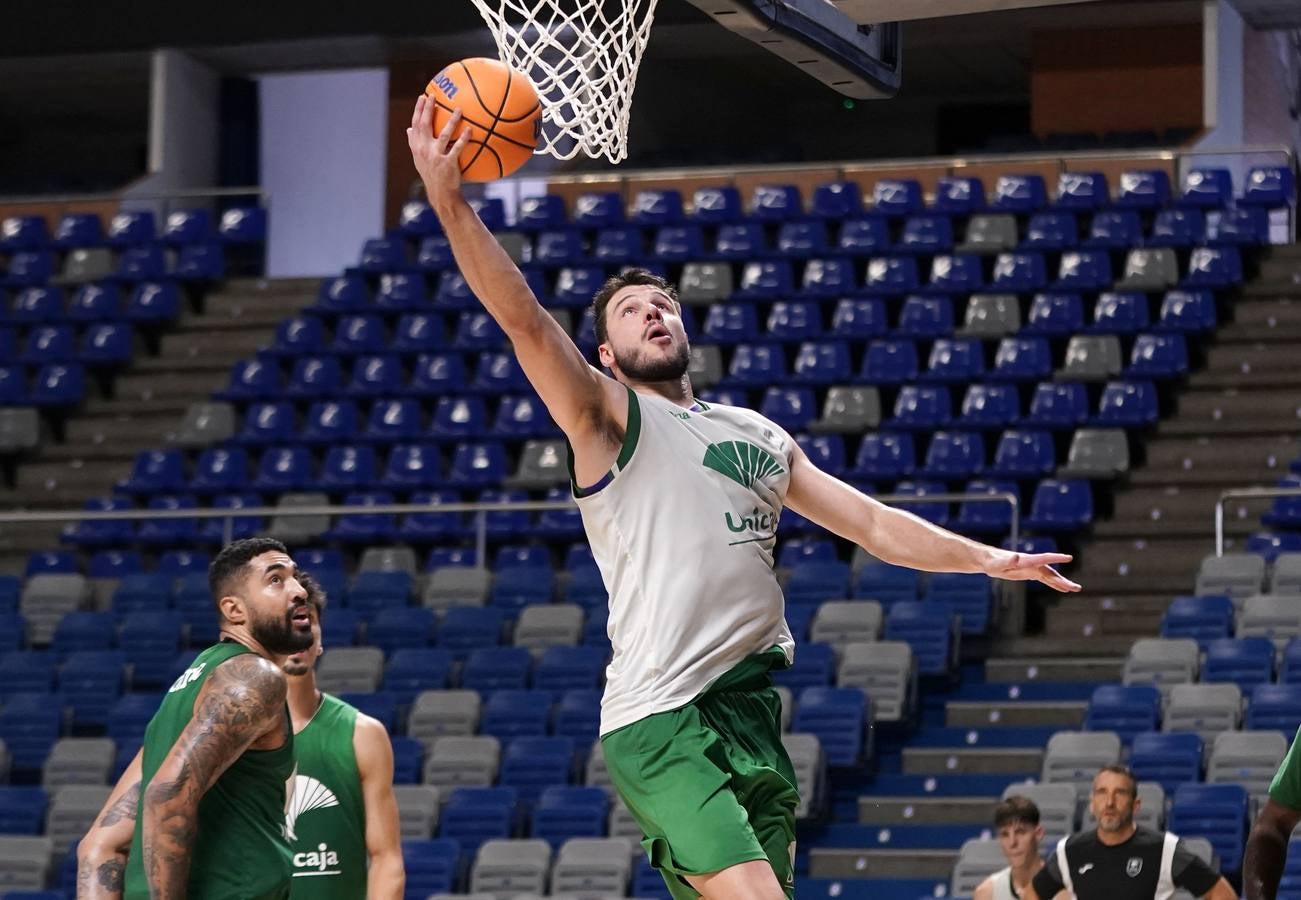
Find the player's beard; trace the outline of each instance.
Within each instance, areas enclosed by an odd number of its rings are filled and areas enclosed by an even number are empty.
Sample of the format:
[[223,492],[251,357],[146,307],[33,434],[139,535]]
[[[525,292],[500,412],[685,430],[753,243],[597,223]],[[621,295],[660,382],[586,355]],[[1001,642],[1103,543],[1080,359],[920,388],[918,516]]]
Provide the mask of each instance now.
[[677,352],[671,357],[648,360],[641,346],[629,353],[613,350],[616,365],[627,379],[641,383],[654,383],[680,380],[687,372],[690,362],[690,351],[686,342],[675,345]]
[[314,642],[314,636],[310,628],[305,631],[298,631],[291,618],[296,609],[292,608],[280,616],[270,616],[262,618],[255,615],[250,624],[251,635],[260,645],[272,654],[281,655],[289,655],[303,651],[311,647]]

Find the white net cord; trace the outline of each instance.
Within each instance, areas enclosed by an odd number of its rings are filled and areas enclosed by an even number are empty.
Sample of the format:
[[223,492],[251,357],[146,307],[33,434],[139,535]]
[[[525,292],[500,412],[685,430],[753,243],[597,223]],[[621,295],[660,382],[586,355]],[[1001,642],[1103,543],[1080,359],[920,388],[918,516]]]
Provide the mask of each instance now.
[[472,0],[491,30],[502,61],[529,75],[537,89],[543,109],[543,129],[536,152],[568,160],[580,153],[618,163],[627,157],[627,135],[631,103],[638,70],[658,0]]

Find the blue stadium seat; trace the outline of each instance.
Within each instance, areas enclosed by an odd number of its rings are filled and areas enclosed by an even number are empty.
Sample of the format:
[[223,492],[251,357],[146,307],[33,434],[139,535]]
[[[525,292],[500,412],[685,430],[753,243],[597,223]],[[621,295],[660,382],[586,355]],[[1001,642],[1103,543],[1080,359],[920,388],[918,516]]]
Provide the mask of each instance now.
[[1132,209],[1153,210],[1169,205],[1171,192],[1168,174],[1162,170],[1140,170],[1121,173],[1114,201],[1117,207]]
[[566,841],[573,838],[600,838],[606,835],[606,819],[610,802],[608,795],[600,787],[580,787],[552,785],[541,790],[532,814],[530,832],[531,837],[548,841],[555,851]]
[[1110,287],[1113,279],[1109,257],[1102,251],[1081,251],[1064,252],[1060,259],[1058,277],[1053,286],[1057,290],[1068,291],[1091,292],[1102,290]]
[[1010,175],[1000,175],[996,181],[990,208],[997,211],[1022,214],[1035,212],[1044,207],[1046,203],[1046,191],[1043,178],[1037,175]]
[[937,255],[932,259],[929,282],[922,288],[929,292],[937,292],[953,294],[969,294],[979,289],[984,284],[980,257],[969,254],[954,254],[952,255]]
[[1161,379],[1177,377],[1188,373],[1189,363],[1186,341],[1181,333],[1167,333],[1141,334],[1136,338],[1132,351],[1130,364],[1125,371],[1126,377]]
[[1236,873],[1241,867],[1246,837],[1248,798],[1247,790],[1243,786],[1235,784],[1183,784],[1176,788],[1167,819],[1167,828],[1183,837],[1203,837],[1209,840],[1219,857],[1222,871]]
[[703,339],[726,345],[757,340],[759,334],[757,309],[753,304],[731,303],[716,303],[709,307],[703,327]]
[[134,334],[129,325],[105,322],[92,325],[83,333],[78,350],[78,359],[82,364],[92,367],[117,367],[129,363],[135,354]]
[[[137,541],[145,545],[164,546],[178,545],[198,540],[198,524],[196,519],[186,518],[148,519],[142,521],[137,532]],[[153,497],[148,504],[148,509],[171,512],[196,509],[198,505],[194,497],[189,495],[164,495]]]
[[63,660],[73,652],[110,649],[115,645],[115,619],[112,613],[102,612],[74,611],[63,615],[54,631],[51,647]]
[[1135,428],[1147,427],[1155,423],[1158,417],[1157,393],[1154,384],[1148,381],[1127,381],[1123,382],[1108,382],[1104,388],[1099,403],[1098,413],[1094,420],[1096,424],[1112,427]]
[[548,547],[537,544],[508,544],[498,548],[493,560],[494,569],[498,570],[515,567],[532,568],[550,570],[552,566],[551,554]]
[[107,725],[109,712],[122,693],[126,655],[120,650],[75,651],[67,657],[58,674],[58,691],[64,703],[73,708],[73,720],[77,727],[101,728]]
[[1162,302],[1158,321],[1154,327],[1160,331],[1171,331],[1186,334],[1198,334],[1215,330],[1217,323],[1217,316],[1214,295],[1209,291],[1196,291],[1172,290],[1167,292]]
[[121,617],[137,612],[158,612],[168,607],[176,578],[154,572],[146,573],[142,572],[124,576],[113,593],[112,608],[114,614]]
[[369,487],[377,480],[377,461],[374,447],[369,446],[343,445],[329,446],[312,489],[336,492]]
[[257,491],[284,492],[300,490],[307,484],[313,473],[313,464],[308,448],[302,445],[268,448],[260,458],[258,468],[251,485]]
[[439,832],[441,837],[458,846],[466,858],[473,859],[482,844],[489,840],[511,837],[517,815],[518,794],[514,789],[507,787],[460,787],[453,791],[439,817]]
[[772,305],[766,324],[765,336],[771,339],[785,341],[809,340],[822,335],[822,318],[818,303],[811,301],[778,301]]
[[357,404],[350,400],[314,401],[309,408],[304,425],[298,436],[300,441],[321,445],[328,445],[339,441],[351,439],[360,431],[362,420]]
[[720,259],[739,262],[753,259],[763,254],[766,246],[762,228],[757,222],[739,222],[721,225],[715,240],[714,255]]
[[316,303],[310,310],[319,314],[336,315],[348,313],[361,313],[371,308],[371,300],[365,279],[358,275],[345,275],[322,281],[318,294]]
[[959,616],[961,634],[966,635],[987,635],[990,626],[993,603],[992,581],[983,574],[939,573],[929,577],[925,600],[930,603],[945,605]]
[[432,300],[433,306],[440,309],[452,311],[475,308],[477,302],[469,286],[464,277],[458,270],[448,269],[439,275]]
[[438,351],[446,342],[446,335],[442,316],[422,313],[408,313],[401,316],[396,326],[389,346],[392,350],[402,354],[414,354]]
[[[515,689],[495,689],[487,699],[482,708],[480,733],[496,737],[503,742],[522,736],[541,736],[545,734],[550,717],[552,698],[549,692]],[[496,648],[511,650],[521,650],[527,658],[528,652],[522,648]]]
[[504,618],[504,611],[500,609],[453,606],[448,609],[444,615],[438,637],[438,647],[452,653],[455,658],[462,660],[473,650],[477,648],[497,646],[501,641]]
[[659,226],[679,223],[684,217],[682,195],[678,190],[672,189],[662,190],[641,190],[634,196],[628,215],[629,221],[642,226]]
[[802,562],[793,569],[785,590],[787,602],[793,604],[818,604],[827,600],[843,598],[849,595],[851,580],[851,572],[848,564],[837,560],[811,560]]
[[[954,524],[956,530],[964,534],[986,536],[1002,536],[1009,531],[1011,519],[1011,507],[1007,502],[981,501],[972,501],[960,502],[957,519]],[[964,492],[971,495],[982,495],[996,493],[1010,493],[1019,496],[1016,483],[981,480],[972,480],[966,485]]]
[[[836,666],[835,650],[830,644],[820,643],[805,643],[800,646],[794,663],[788,668],[773,671],[772,678],[776,684],[785,686],[793,691],[800,691],[806,688],[831,686],[835,678]],[[842,592],[824,596],[822,599],[834,599],[844,596]]]
[[1084,724],[1085,731],[1112,731],[1119,735],[1125,744],[1131,743],[1137,735],[1156,730],[1159,726],[1161,714],[1161,693],[1156,686],[1150,684],[1112,685],[1097,686],[1090,699]]
[[1274,643],[1269,637],[1246,637],[1242,638],[1222,638],[1211,641],[1205,645],[1200,677],[1202,682],[1227,682],[1237,684],[1247,695],[1255,685],[1273,682],[1274,670]]
[[[462,867],[461,860],[461,847],[458,841],[450,839],[433,840],[403,840],[401,844],[405,870],[407,898],[415,900],[437,894],[451,893],[457,887]],[[398,740],[407,742],[411,739],[394,738],[395,759],[397,755]],[[414,750],[422,750],[420,742],[412,742]],[[408,780],[415,782],[419,777]]]
[[[897,501],[894,505],[903,510],[939,525],[947,525],[950,514],[949,502],[927,502],[921,499]],[[942,494],[946,492],[945,484],[940,481],[920,481],[905,480],[896,483],[894,489],[896,494],[920,498],[935,494]]]
[[546,194],[546,195],[527,197],[520,200],[516,217],[516,227],[528,231],[535,231],[563,226],[568,222],[564,198],[558,195]]
[[[511,566],[496,570],[489,600],[492,605],[512,610],[517,610],[527,605],[551,602],[555,589],[554,574],[549,569],[542,569],[532,566]],[[511,531],[517,534],[522,528],[516,528]],[[522,527],[527,527],[527,521],[520,523]]]
[[125,490],[139,494],[159,493],[184,489],[187,482],[185,470],[185,457],[180,449],[144,451],[137,454],[131,473],[121,486]]
[[361,399],[392,396],[401,392],[404,380],[402,363],[399,357],[385,354],[357,355],[352,362],[350,378],[344,389],[348,395]]
[[862,566],[854,577],[853,597],[857,599],[869,599],[878,601],[888,608],[899,602],[915,601],[919,598],[920,586],[920,573],[913,569],[877,562]]
[[808,388],[786,388],[771,386],[765,390],[760,409],[761,414],[791,432],[801,431],[811,421],[817,417],[816,401],[812,390]]
[[898,246],[904,252],[925,254],[946,253],[952,250],[954,244],[951,219],[945,215],[928,215],[914,215],[905,220]]
[[760,387],[784,380],[785,376],[784,356],[780,347],[769,344],[738,344],[733,353],[728,373],[723,380],[724,386],[739,387]]
[[81,322],[98,322],[115,320],[121,317],[120,296],[117,286],[110,283],[88,283],[77,289],[65,312],[65,317],[68,321]]
[[70,325],[43,325],[29,329],[18,360],[31,365],[66,362],[76,358],[75,332]]
[[1040,293],[1035,295],[1030,307],[1026,323],[1023,329],[1023,333],[1049,336],[1068,336],[1083,330],[1084,324],[1083,302],[1079,294],[1069,293]]
[[1024,522],[1028,529],[1052,533],[1074,533],[1086,528],[1093,520],[1093,504],[1092,491],[1088,481],[1045,479],[1038,484],[1033,497],[1030,514]]
[[498,442],[461,442],[456,445],[448,475],[449,484],[459,487],[482,487],[499,483],[506,473],[506,461],[504,448]]
[[1205,222],[1202,215],[1198,210],[1188,209],[1167,209],[1158,211],[1153,221],[1149,235],[1144,242],[1145,246],[1183,248],[1190,247],[1203,241],[1205,233]]
[[423,274],[391,273],[380,276],[374,307],[385,312],[406,312],[421,309],[428,305],[427,290]]
[[1242,206],[1209,214],[1206,219],[1206,235],[1207,243],[1213,245],[1256,246],[1269,243],[1269,223],[1266,211],[1259,208]]
[[853,766],[862,763],[865,755],[864,738],[868,697],[858,688],[810,687],[800,692],[792,722],[792,731],[817,735],[829,766]]
[[42,285],[49,281],[54,272],[54,262],[52,254],[47,251],[18,251],[10,257],[7,273],[0,281],[0,283],[18,287],[35,286]]
[[1041,252],[1053,252],[1075,247],[1078,243],[1078,225],[1074,214],[1069,212],[1041,212],[1032,216],[1027,224],[1025,236],[1020,245],[1023,249]]
[[849,181],[840,181],[816,185],[811,196],[810,214],[823,219],[842,220],[861,213],[863,208],[861,190],[857,182]]
[[[397,648],[388,654],[382,686],[383,690],[391,694],[403,705],[410,704],[421,691],[446,689],[449,685],[453,658],[447,650],[425,647],[409,646]],[[389,612],[406,612],[406,610],[383,611],[378,615],[385,615]],[[331,609],[330,618],[336,612]]]
[[1194,638],[1204,649],[1209,642],[1231,636],[1234,622],[1234,609],[1231,599],[1225,595],[1210,595],[1206,596],[1175,596],[1162,617],[1161,636],[1169,638]]
[[932,346],[927,369],[920,377],[926,381],[967,382],[979,379],[984,373],[984,362],[982,342],[976,339],[966,338],[942,338],[935,341]]
[[424,649],[435,643],[436,617],[433,609],[421,607],[379,608],[367,624],[367,643],[379,647],[387,657],[402,649]]
[[238,362],[233,365],[226,389],[216,393],[215,398],[223,400],[248,401],[274,397],[281,392],[281,380],[279,368],[270,361],[252,359]]
[[929,431],[946,424],[951,418],[952,403],[948,387],[936,385],[905,385],[900,390],[896,398],[893,417],[887,421],[886,427],[898,429]]
[[1131,334],[1144,330],[1148,325],[1148,303],[1145,295],[1138,292],[1103,292],[1098,296],[1093,313],[1093,323],[1085,330],[1091,333],[1110,334]]
[[813,463],[820,469],[836,477],[843,477],[847,465],[844,436],[837,434],[817,434],[815,435],[799,435],[796,439],[797,443]]
[[534,688],[558,693],[579,690],[598,689],[601,685],[608,655],[603,650],[588,646],[555,646],[547,648],[538,662],[533,677]]
[[405,247],[402,241],[396,238],[374,238],[366,241],[363,245],[358,263],[358,269],[364,272],[375,274],[400,271],[406,268],[408,264]]
[[[0,789],[0,834],[9,835],[40,835],[43,830],[48,799],[46,792],[42,787],[35,785],[2,785]],[[18,892],[10,891],[2,895],[7,898],[18,896]],[[63,894],[56,894],[52,896],[61,898]]]
[[1107,210],[1097,212],[1092,216],[1087,235],[1081,245],[1092,249],[1127,250],[1141,242],[1142,232],[1137,213],[1132,210]]
[[454,260],[448,239],[443,234],[427,235],[421,239],[417,249],[416,266],[421,272],[430,274],[439,273],[454,266]]
[[954,215],[968,215],[982,211],[985,206],[985,194],[983,184],[979,178],[946,176],[937,180],[932,209]]
[[980,472],[984,465],[984,447],[979,434],[954,431],[938,431],[932,435],[923,466],[917,471],[920,476],[945,480],[965,480]]
[[888,295],[892,296],[914,292],[920,288],[916,262],[912,257],[900,256],[889,257],[874,257],[869,261],[864,291],[870,294]]
[[[230,531],[228,539],[226,530],[227,526],[226,520],[218,519],[202,520],[199,525],[199,534],[201,539],[222,545],[230,541],[252,537],[263,532],[266,522],[261,518],[253,516],[235,516],[230,519]],[[259,495],[251,493],[228,493],[214,496],[210,506],[215,509],[237,510],[262,506],[266,504]]]
[[214,243],[204,243],[181,246],[172,270],[172,275],[181,281],[220,281],[225,277],[226,267],[222,246]]
[[81,365],[75,363],[63,364],[56,363],[44,365],[37,371],[28,395],[28,404],[37,407],[67,407],[81,403],[86,394],[85,374]]
[[435,354],[424,354],[417,358],[413,374],[405,392],[418,397],[439,396],[445,393],[454,393],[463,390],[467,383],[467,374],[463,356],[458,353],[439,353]]
[[1189,288],[1221,288],[1231,286],[1241,282],[1243,277],[1241,257],[1236,247],[1225,246],[1221,247],[1198,247],[1192,251],[1188,266],[1188,273],[1183,282],[1183,286]]
[[55,286],[26,287],[18,292],[8,312],[7,318],[11,323],[30,325],[56,322],[64,317],[65,295],[61,288]]
[[[11,764],[15,775],[22,774],[30,784],[39,778],[41,767],[60,733],[63,710],[60,704],[52,702],[50,693],[26,693],[17,688],[4,687],[7,698],[0,712],[0,737],[10,754]],[[12,653],[0,658],[0,670],[5,669],[5,663]]]
[[1271,565],[1281,553],[1301,552],[1301,534],[1289,533],[1254,532],[1247,539],[1246,552],[1262,556]]
[[1043,431],[1025,430],[1008,430],[1001,435],[989,473],[993,477],[1017,479],[1031,479],[1051,474],[1055,466],[1055,452],[1051,434]]
[[806,258],[824,253],[827,249],[826,225],[818,220],[799,219],[785,222],[780,227],[777,235],[776,248],[780,254],[793,258]]
[[1289,166],[1259,166],[1249,170],[1239,204],[1274,209],[1286,206],[1296,202],[1296,185],[1294,173]]
[[853,291],[857,288],[852,263],[846,259],[840,258],[810,259],[805,266],[799,290],[800,296],[808,298],[834,298]]
[[20,406],[27,405],[27,397],[26,368],[20,365],[0,366],[0,406]]
[[[131,681],[133,689],[150,688],[161,689],[166,687],[173,661],[181,649],[183,620],[180,613],[151,610],[131,613],[124,618],[119,635],[119,646],[132,668]],[[110,708],[110,716],[115,712]]]
[[996,258],[992,276],[991,289],[997,291],[1020,293],[1038,290],[1047,284],[1046,266],[1043,255],[1038,252],[1017,252],[1013,253],[1000,253]]
[[31,215],[29,216],[9,216],[0,221],[0,250],[7,253],[44,248],[51,242],[45,216]]
[[419,403],[414,399],[375,400],[370,409],[363,439],[381,443],[408,442],[419,438],[422,428],[422,415]]
[[1085,423],[1089,416],[1087,391],[1084,385],[1076,383],[1041,382],[1035,389],[1024,425],[1052,429],[1072,429]]
[[28,555],[25,567],[25,575],[28,577],[39,574],[69,574],[81,572],[76,553],[69,551],[52,551],[37,551]]
[[890,605],[883,634],[885,640],[908,642],[918,665],[918,673],[924,675],[943,675],[951,669],[957,641],[957,631],[953,613],[939,604],[910,601],[901,601]]
[[790,263],[784,260],[750,261],[743,268],[739,285],[732,298],[738,300],[759,301],[782,299],[793,291],[793,277]]
[[533,249],[533,261],[540,266],[559,267],[581,263],[586,257],[582,234],[575,228],[561,227],[544,229],[536,236]]
[[162,246],[150,244],[129,247],[122,250],[114,277],[125,282],[137,282],[165,278],[167,271],[166,258]]
[[210,240],[213,235],[213,231],[210,213],[206,209],[177,210],[167,216],[161,237],[163,242],[173,246],[194,244]]
[[98,215],[93,213],[71,213],[63,215],[54,230],[52,242],[58,248],[68,250],[76,248],[101,246],[105,241],[102,223]]
[[[376,544],[392,540],[396,530],[396,515],[359,512],[342,514],[335,521],[334,526],[322,535],[325,539],[357,544]],[[365,572],[358,576],[358,581],[350,592],[350,604],[360,609],[370,609],[405,601],[383,592],[361,591],[357,584],[364,583],[369,587],[374,576],[405,575],[405,573]],[[372,492],[362,491],[344,495],[343,505],[361,510],[372,506],[393,504],[395,498],[388,492],[376,491]]]
[[887,222],[880,217],[848,218],[841,224],[836,240],[836,250],[855,256],[872,256],[888,249],[890,244]]
[[1040,337],[1004,337],[1000,341],[995,354],[994,368],[990,374],[991,378],[1003,381],[1034,381],[1050,378],[1052,373],[1052,360],[1051,349],[1046,338]]
[[482,197],[470,200],[470,205],[487,229],[494,232],[504,230],[507,226],[504,200],[499,197]]
[[896,332],[899,336],[911,338],[934,338],[948,335],[953,332],[954,318],[952,301],[946,296],[926,296],[914,295],[905,298],[900,314],[898,326]]
[[479,356],[470,387],[474,390],[494,395],[531,390],[514,352],[482,351]]
[[510,395],[502,397],[499,402],[491,431],[494,435],[510,438],[520,438],[550,436],[556,434],[558,430],[541,400],[533,393],[518,395]]
[[1301,640],[1294,638],[1284,647],[1279,678],[1280,683],[1301,683]]
[[380,316],[371,314],[341,316],[335,326],[333,339],[329,346],[331,352],[347,355],[384,352],[388,342],[384,321]]
[[956,424],[969,429],[993,429],[1001,431],[1019,420],[1019,399],[1015,386],[1007,384],[976,384],[967,387]]
[[254,206],[244,206],[226,209],[222,214],[218,227],[218,237],[222,243],[235,245],[265,243],[267,235],[267,217],[265,208]]
[[[463,518],[461,513],[413,512],[402,517],[398,530],[399,538],[409,541],[421,543],[460,536],[463,531]],[[460,495],[452,491],[418,491],[408,496],[408,502],[414,504],[435,503],[440,504],[460,502]]]
[[27,633],[27,624],[25,618],[12,610],[12,608],[0,609],[0,654],[21,649]]
[[[487,532],[490,539],[506,539],[526,536],[532,527],[531,517],[529,513],[517,510],[502,510],[485,513]],[[522,490],[501,490],[490,488],[481,491],[476,500],[485,503],[508,502],[521,502],[529,499],[527,492]],[[503,586],[503,597],[519,596],[519,591],[539,591],[538,586],[531,584],[522,587],[517,586],[507,590]]]
[[911,179],[879,179],[873,187],[872,210],[878,214],[894,217],[901,217],[922,211],[924,207],[922,190],[919,182]]
[[[76,523],[64,532],[64,539],[68,542],[83,548],[107,547],[133,543],[135,536],[135,523],[129,520],[90,521],[83,520]],[[110,498],[95,498],[85,501],[83,508],[88,511],[105,512],[123,511],[136,508],[131,498],[121,497]]]
[[574,224],[587,228],[603,228],[618,224],[624,220],[624,210],[622,196],[617,192],[590,192],[579,195],[574,202],[573,215]]
[[862,380],[874,384],[900,384],[917,379],[918,374],[918,363],[915,344],[909,340],[872,340],[866,350],[861,376]]
[[21,650],[0,655],[0,697],[7,698],[4,702],[9,703],[15,694],[40,693],[51,693],[54,689],[55,668],[57,659],[52,650]]
[[271,347],[266,352],[278,356],[298,356],[316,351],[325,343],[326,335],[324,327],[320,319],[314,316],[300,315],[281,321],[277,326]]
[[242,427],[233,439],[237,442],[247,446],[257,446],[281,442],[297,430],[297,417],[293,405],[286,401],[254,403],[250,405],[244,414]]
[[607,265],[635,264],[642,259],[645,251],[641,229],[634,226],[615,226],[603,228],[598,231],[593,242],[592,258]]
[[1254,687],[1251,692],[1244,725],[1246,729],[1278,730],[1293,736],[1301,723],[1301,686],[1294,683],[1261,684]]
[[782,222],[803,215],[803,201],[799,188],[791,184],[780,184],[776,185],[759,185],[755,187],[750,199],[750,214],[756,219],[763,222]]
[[391,489],[406,490],[435,487],[442,481],[442,471],[441,460],[436,449],[432,446],[420,444],[400,444],[392,447],[386,459],[380,481],[383,487]]
[[574,266],[561,269],[557,275],[556,286],[553,299],[556,304],[569,307],[586,307],[605,280],[604,270],[597,266]]
[[1231,177],[1229,170],[1222,168],[1192,168],[1183,176],[1181,192],[1176,202],[1181,207],[1200,209],[1211,209],[1227,207],[1233,200]]
[[871,480],[892,480],[912,475],[916,464],[916,455],[911,435],[886,432],[873,432],[864,435],[859,445],[851,473],[854,477]]
[[792,375],[793,380],[799,384],[826,385],[848,381],[851,377],[851,368],[849,347],[844,341],[809,341],[801,344],[797,350]]

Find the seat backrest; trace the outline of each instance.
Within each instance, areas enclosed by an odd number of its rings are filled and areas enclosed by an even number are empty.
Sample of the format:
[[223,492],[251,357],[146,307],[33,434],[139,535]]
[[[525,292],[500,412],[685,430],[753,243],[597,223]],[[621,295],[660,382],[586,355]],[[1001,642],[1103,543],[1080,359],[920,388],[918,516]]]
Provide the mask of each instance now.
[[1063,376],[1083,380],[1100,380],[1116,376],[1121,372],[1122,366],[1121,346],[1117,337],[1112,335],[1088,336],[1078,335],[1071,338],[1068,343],[1064,365],[1062,371]]
[[963,334],[975,336],[997,336],[1014,333],[1020,329],[1020,310],[1016,294],[975,294],[969,299],[964,316]]
[[1196,593],[1200,595],[1225,594],[1235,597],[1243,597],[1259,593],[1264,583],[1266,564],[1264,558],[1256,554],[1244,553],[1227,553],[1222,556],[1209,555],[1202,560],[1197,577]]
[[1111,477],[1128,471],[1130,463],[1127,437],[1123,429],[1079,429],[1074,434],[1068,453],[1067,468],[1074,475]]

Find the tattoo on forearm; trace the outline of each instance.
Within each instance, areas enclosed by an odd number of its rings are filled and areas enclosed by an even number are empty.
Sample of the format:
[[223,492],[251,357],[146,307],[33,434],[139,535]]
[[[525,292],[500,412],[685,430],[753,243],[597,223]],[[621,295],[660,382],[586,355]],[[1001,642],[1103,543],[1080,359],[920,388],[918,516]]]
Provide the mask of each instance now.
[[126,856],[116,852],[107,858],[96,854],[78,857],[78,864],[76,884],[76,900],[120,900],[123,891]]
[[129,819],[133,821],[137,818],[140,795],[140,782],[138,781],[121,795],[113,805],[106,810],[99,822],[99,827],[110,827],[125,819]]
[[286,685],[281,672],[259,657],[239,656],[219,666],[209,678],[193,716],[173,750],[179,754],[180,765],[174,778],[152,782],[144,793],[142,858],[152,898],[183,898],[186,893],[192,847],[198,831],[198,811],[201,798],[215,780],[249,745],[284,716]]
[[106,890],[113,892],[121,892],[123,888],[125,866],[122,860],[112,859],[101,864],[97,870],[98,884]]

